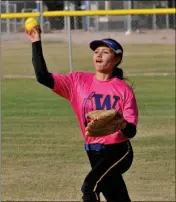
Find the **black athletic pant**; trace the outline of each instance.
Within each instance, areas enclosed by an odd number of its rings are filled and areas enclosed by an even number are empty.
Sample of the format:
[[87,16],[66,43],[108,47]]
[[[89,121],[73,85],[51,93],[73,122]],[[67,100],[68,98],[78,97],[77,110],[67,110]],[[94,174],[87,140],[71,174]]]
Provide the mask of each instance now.
[[106,146],[106,148],[100,151],[87,151],[90,162],[92,169],[86,177],[82,186],[83,197],[82,198],[84,202],[96,202],[100,201],[99,195],[101,191],[108,202],[129,202],[131,201],[124,181],[122,175],[122,174],[128,170],[132,163],[133,159],[133,152],[131,144],[129,141],[118,144],[110,145]]

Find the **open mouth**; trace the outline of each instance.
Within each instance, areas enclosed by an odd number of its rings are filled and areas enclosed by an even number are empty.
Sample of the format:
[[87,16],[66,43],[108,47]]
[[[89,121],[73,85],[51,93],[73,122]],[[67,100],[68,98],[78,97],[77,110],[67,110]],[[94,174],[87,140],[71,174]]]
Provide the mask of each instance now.
[[96,60],[96,63],[102,63],[102,61],[100,60]]

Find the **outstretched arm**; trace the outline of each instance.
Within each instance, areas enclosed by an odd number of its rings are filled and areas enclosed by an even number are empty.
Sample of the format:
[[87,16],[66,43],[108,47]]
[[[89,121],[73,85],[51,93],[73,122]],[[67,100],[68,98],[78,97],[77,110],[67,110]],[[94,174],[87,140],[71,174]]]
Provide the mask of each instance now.
[[41,41],[37,41],[32,43],[32,61],[34,68],[37,81],[42,84],[52,89],[54,88],[54,80],[52,74],[49,72],[48,71],[43,55]]
[[43,54],[42,48],[41,37],[41,30],[39,30],[34,28],[30,31],[26,31],[26,33],[28,37],[32,43],[32,61],[34,68],[37,81],[42,84],[52,89],[54,88],[54,80],[52,74],[49,72],[48,71]]
[[42,48],[41,37],[41,30],[39,29],[34,28],[30,31],[27,31],[26,29],[26,33],[29,39],[32,43],[32,61],[34,68],[37,81],[42,84],[52,89],[52,91],[68,100],[71,100],[73,97],[73,90],[75,79],[76,81],[75,76],[77,74],[71,73],[70,73],[66,75],[54,73],[50,73],[47,68],[43,54]]

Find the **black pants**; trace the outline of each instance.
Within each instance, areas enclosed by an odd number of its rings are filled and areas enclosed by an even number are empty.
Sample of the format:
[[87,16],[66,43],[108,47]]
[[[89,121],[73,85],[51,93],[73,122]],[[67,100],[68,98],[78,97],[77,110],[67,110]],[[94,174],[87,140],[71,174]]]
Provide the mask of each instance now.
[[128,170],[132,163],[133,159],[133,152],[131,144],[129,141],[118,144],[110,145],[106,146],[104,150],[98,151],[87,151],[90,162],[92,169],[86,177],[82,186],[83,197],[82,198],[84,202],[100,202],[100,193],[101,191],[107,201],[108,202],[129,202],[131,201],[124,181],[122,175],[122,174]]

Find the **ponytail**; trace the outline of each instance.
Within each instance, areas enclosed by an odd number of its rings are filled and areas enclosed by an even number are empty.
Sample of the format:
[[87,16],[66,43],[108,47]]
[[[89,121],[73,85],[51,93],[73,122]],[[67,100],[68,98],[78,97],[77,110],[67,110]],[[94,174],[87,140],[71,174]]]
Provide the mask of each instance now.
[[123,70],[122,69],[118,67],[114,67],[112,74],[113,77],[116,77],[121,80],[125,80]]
[[[118,64],[119,66],[122,61],[123,53],[118,53],[120,54],[116,54],[116,57],[120,57],[120,60],[116,65],[113,70],[112,75],[114,77],[116,77],[121,80],[125,80],[124,75],[124,73],[122,69],[118,67]],[[121,48],[123,51],[122,47]]]
[[130,87],[134,89],[134,83],[128,79],[129,78],[124,77],[124,73],[122,69],[116,66],[117,67],[114,67],[112,74],[112,76],[117,78],[121,80],[126,80],[124,81],[131,83],[128,85],[132,86]]

